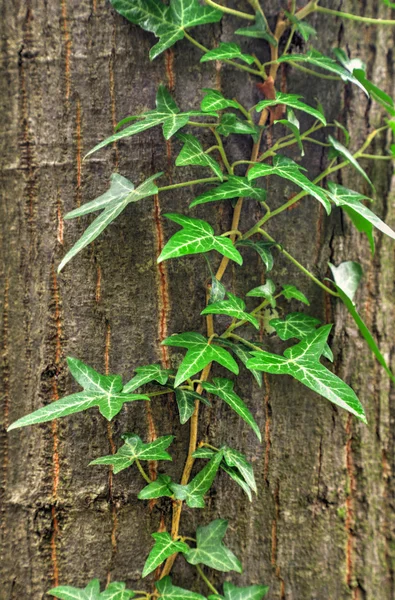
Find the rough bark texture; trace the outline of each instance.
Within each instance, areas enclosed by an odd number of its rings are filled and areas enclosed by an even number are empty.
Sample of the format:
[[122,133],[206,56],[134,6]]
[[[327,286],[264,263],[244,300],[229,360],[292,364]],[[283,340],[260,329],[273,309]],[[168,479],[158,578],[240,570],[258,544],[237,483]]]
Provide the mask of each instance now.
[[[1,202],[1,303],[2,333],[1,528],[0,599],[40,599],[57,582],[82,585],[95,575],[102,580],[125,580],[130,587],[143,587],[138,578],[154,531],[170,519],[169,503],[161,501],[151,510],[135,497],[142,484],[134,468],[113,477],[103,467],[87,467],[88,461],[113,449],[121,433],[132,430],[145,438],[154,432],[175,433],[174,461],[166,471],[179,478],[187,447],[188,426],[180,427],[172,398],[152,402],[152,411],[141,402],[125,408],[109,427],[95,409],[54,423],[5,434],[6,425],[28,412],[77,389],[67,372],[65,356],[77,356],[97,369],[130,376],[134,367],[154,361],[175,362],[181,354],[160,347],[159,341],[172,332],[205,328],[199,313],[204,303],[205,262],[198,257],[156,265],[158,251],[175,227],[160,217],[161,211],[186,211],[191,192],[179,191],[131,206],[93,245],[76,257],[59,277],[55,271],[60,259],[85,228],[89,217],[63,224],[63,214],[104,191],[114,169],[136,182],[163,168],[177,182],[183,175],[171,167],[179,142],[165,143],[158,129],[142,134],[82,161],[83,154],[109,133],[120,118],[152,107],[158,83],[166,82],[183,108],[198,107],[200,87],[217,87],[230,96],[238,95],[250,105],[259,98],[254,81],[245,75],[210,64],[198,65],[200,53],[184,41],[151,64],[147,56],[153,37],[126,22],[103,0],[1,0],[1,64],[0,113],[2,137]],[[334,325],[335,370],[355,388],[368,413],[367,427],[287,378],[265,377],[264,389],[258,390],[247,373],[240,380],[241,389],[265,435],[261,446],[248,428],[218,401],[202,411],[199,436],[236,446],[253,460],[260,496],[252,505],[224,474],[220,475],[204,511],[184,510],[181,532],[191,535],[197,525],[219,516],[231,519],[226,543],[243,559],[244,573],[231,578],[238,584],[265,582],[270,586],[269,600],[393,600],[395,596],[394,494],[395,396],[389,382],[344,310],[278,256],[273,278],[279,283],[293,279],[311,299],[311,313]],[[394,243],[377,236],[376,256],[372,260],[367,243],[337,211],[327,220],[317,202],[309,199],[275,220],[270,232],[321,278],[327,275],[327,261],[361,260],[366,274],[356,302],[390,363],[394,353]],[[315,47],[327,50],[338,43],[368,62],[371,78],[393,95],[393,34],[389,28],[380,30],[326,17],[313,19],[320,33]],[[380,114],[358,90],[282,70],[281,89],[304,93],[310,102],[320,99],[330,116],[343,122],[351,131],[355,148]],[[376,211],[395,226],[394,200],[389,163],[380,162],[370,170],[377,189]],[[231,267],[225,277],[228,287],[240,294],[263,281],[262,269],[254,255],[246,255],[245,268]],[[220,232],[229,229],[232,208],[225,205],[194,208],[191,214],[208,219]],[[234,25],[226,18],[223,25],[204,27],[196,36],[210,46],[226,39]],[[373,15],[380,13],[377,0],[326,2],[326,6]],[[179,558],[175,567],[176,583],[205,592],[192,567]],[[306,162],[311,176],[321,170],[325,160],[320,149],[309,147]],[[275,207],[293,191],[271,179],[268,200]],[[364,191],[364,182],[349,169],[341,181]],[[247,202],[241,228],[253,223],[258,208]],[[233,138],[228,145],[236,157],[246,145]],[[276,15],[278,1],[265,2],[268,14]],[[375,149],[380,153],[388,140],[379,139]],[[268,339],[268,347],[279,351],[280,345]],[[217,584],[225,578],[214,575]]]

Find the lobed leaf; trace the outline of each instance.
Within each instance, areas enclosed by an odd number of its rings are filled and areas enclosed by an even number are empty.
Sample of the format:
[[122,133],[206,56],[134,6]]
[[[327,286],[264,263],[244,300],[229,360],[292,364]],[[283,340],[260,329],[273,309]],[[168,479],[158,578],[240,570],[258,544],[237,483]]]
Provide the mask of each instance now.
[[246,306],[243,300],[228,292],[226,300],[221,300],[217,302],[209,304],[201,313],[201,315],[211,314],[222,315],[226,315],[239,320],[249,321],[256,329],[259,329],[259,323],[255,317],[245,311]]
[[[287,340],[294,338],[301,340],[312,333],[321,322],[317,319],[309,315],[302,313],[297,312],[293,313],[289,313],[283,320],[277,318],[270,321],[269,325],[274,328],[281,340]],[[326,344],[324,348],[323,355],[324,356],[333,362],[333,354],[328,344]]]
[[198,593],[175,586],[172,584],[172,580],[170,576],[167,576],[162,578],[162,579],[155,583],[157,589],[159,593],[159,597],[163,600],[206,600],[206,598]]
[[239,45],[235,43],[228,43],[220,42],[219,46],[205,53],[199,62],[205,62],[213,60],[222,60],[239,59],[246,63],[250,65],[255,61],[254,57],[249,54],[243,53]]
[[185,500],[187,505],[192,508],[202,508],[205,506],[204,495],[210,488],[214,480],[222,460],[223,454],[221,450],[212,456],[210,460],[202,470],[186,485],[171,484],[171,488],[176,498],[180,500]]
[[226,572],[232,571],[242,573],[242,567],[240,562],[230,549],[225,546],[222,541],[227,529],[228,521],[221,519],[217,519],[205,526],[199,526],[196,532],[197,548],[189,550],[186,559],[191,565],[202,564],[219,571]]
[[162,385],[166,384],[170,375],[172,371],[168,369],[164,369],[158,364],[152,364],[135,368],[136,375],[127,383],[125,385],[123,389],[124,392],[132,392],[137,389],[146,384],[154,381]]
[[168,475],[159,474],[156,480],[152,482],[143,488],[138,495],[138,499],[143,500],[147,500],[154,499],[162,497],[172,497],[173,493],[170,487],[171,481],[172,483],[171,477],[167,476]]
[[247,177],[229,176],[227,181],[218,186],[211,189],[205,192],[196,198],[191,202],[190,207],[210,202],[218,201],[242,197],[248,197],[260,201],[265,201],[267,193],[264,189],[250,183]]
[[151,534],[155,541],[154,546],[150,552],[144,566],[142,574],[143,578],[152,572],[170,556],[178,552],[187,553],[190,549],[188,545],[183,542],[174,541],[167,531],[161,533],[155,533]]

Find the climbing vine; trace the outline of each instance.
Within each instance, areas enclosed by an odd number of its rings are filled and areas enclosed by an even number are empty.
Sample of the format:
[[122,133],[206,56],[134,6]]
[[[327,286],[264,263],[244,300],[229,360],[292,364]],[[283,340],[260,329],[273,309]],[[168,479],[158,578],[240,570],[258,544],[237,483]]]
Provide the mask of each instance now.
[[[183,507],[204,508],[206,495],[221,468],[243,490],[251,502],[257,490],[252,464],[238,449],[198,438],[199,407],[218,399],[226,403],[262,441],[260,429],[252,413],[238,392],[237,377],[240,367],[249,369],[258,386],[262,386],[262,373],[288,375],[366,423],[365,411],[354,391],[331,371],[332,352],[328,343],[331,327],[308,314],[309,301],[292,280],[279,288],[270,277],[278,252],[325,292],[343,302],[375,356],[393,382],[395,378],[353,302],[363,271],[358,263],[351,261],[329,266],[333,278],[321,281],[286,250],[286,236],[275,240],[269,232],[271,220],[308,196],[319,202],[328,215],[334,207],[340,207],[374,250],[373,227],[395,240],[395,232],[368,208],[369,196],[339,184],[339,171],[351,167],[375,195],[375,189],[359,159],[391,161],[395,156],[395,145],[390,141],[395,130],[395,107],[392,98],[367,78],[365,65],[358,59],[351,59],[342,48],[335,48],[329,57],[313,49],[316,32],[307,18],[315,12],[374,25],[395,25],[393,20],[368,18],[324,7],[319,0],[310,0],[300,9],[296,0],[288,2],[288,11],[280,11],[272,28],[259,0],[249,0],[250,13],[209,0],[171,0],[168,5],[159,0],[112,0],[112,5],[121,15],[159,38],[149,53],[152,60],[183,38],[201,50],[201,62],[221,61],[255,79],[263,99],[253,106],[245,106],[236,98],[227,98],[216,89],[203,89],[200,107],[179,108],[164,84],[158,87],[155,109],[122,119],[113,134],[93,148],[87,156],[110,144],[161,125],[165,140],[176,137],[181,145],[175,166],[198,166],[207,176],[188,181],[159,185],[164,173],[155,173],[137,185],[115,172],[106,193],[65,215],[69,219],[99,213],[59,264],[59,271],[117,218],[127,205],[184,187],[192,191],[190,208],[208,203],[229,202],[234,206],[231,230],[219,235],[206,220],[175,212],[164,216],[180,227],[163,247],[158,262],[202,253],[208,268],[207,302],[201,313],[206,319],[206,335],[196,331],[176,332],[163,341],[163,345],[186,350],[177,369],[167,369],[157,364],[136,367],[134,377],[124,385],[120,375],[102,375],[77,358],[67,358],[69,371],[83,390],[53,402],[14,422],[8,430],[49,421],[94,407],[110,422],[122,409],[124,403],[156,400],[173,393],[182,426],[189,422],[190,440],[181,480],[174,481],[163,466],[159,475],[144,468],[147,461],[170,461],[173,435],[169,434],[145,441],[132,432],[122,434],[123,443],[114,454],[95,458],[90,464],[111,466],[114,474],[135,467],[144,484],[137,498],[144,502],[166,497],[172,508],[172,522],[169,531],[154,532],[152,547],[145,552],[142,580],[155,571],[155,590],[127,590],[125,583],[111,582],[101,593],[99,580],[93,580],[83,589],[61,585],[47,592],[59,599],[92,600],[127,600],[135,596],[139,599],[205,600],[203,595],[175,586],[170,574],[177,555],[193,565],[206,585],[209,599],[261,600],[269,590],[264,584],[239,587],[226,580],[221,591],[215,588],[205,567],[225,573],[242,571],[241,562],[223,541],[229,524],[223,518],[199,525],[194,538],[186,536],[181,520]],[[321,105],[312,106],[299,95],[277,91],[276,81],[280,64],[324,79],[326,86],[338,81],[357,86],[383,109],[382,125],[371,130],[362,145],[353,153],[349,133],[338,121],[328,122]],[[256,252],[266,271],[265,283],[248,291],[248,299],[238,298],[221,283],[230,262],[242,266],[245,250]],[[220,21],[228,13],[242,22],[233,39],[209,50],[190,34],[191,28]],[[286,154],[288,148],[304,157],[306,148],[316,144],[327,149],[327,168],[311,181],[304,168]],[[279,177],[298,190],[282,203],[267,193],[266,177]],[[235,160],[226,151],[224,139],[231,135],[247,137],[251,145],[248,157]],[[237,42],[248,37],[269,50],[271,59],[263,63],[255,55],[245,52]],[[260,216],[250,229],[241,231],[240,220],[245,202],[259,207]],[[268,352],[258,330],[290,343],[282,355]],[[388,137],[388,154],[370,154],[371,143],[379,135]],[[212,146],[206,149],[193,133],[204,127],[212,137]],[[303,132],[297,114],[306,113],[312,124]],[[284,312],[288,299],[300,304],[299,312]],[[293,52],[295,35],[303,39],[304,52]],[[215,376],[216,363],[229,373],[228,377]],[[381,0],[390,8],[395,6],[390,0]],[[213,268],[219,254],[219,268]],[[199,465],[192,475],[195,460]]]

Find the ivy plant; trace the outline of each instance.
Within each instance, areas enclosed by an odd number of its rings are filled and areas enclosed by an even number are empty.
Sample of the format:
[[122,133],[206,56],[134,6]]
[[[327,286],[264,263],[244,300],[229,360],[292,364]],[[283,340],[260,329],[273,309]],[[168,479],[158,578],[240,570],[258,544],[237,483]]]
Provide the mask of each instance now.
[[[175,371],[156,364],[138,366],[132,379],[124,384],[120,375],[102,375],[80,360],[68,358],[69,371],[83,390],[50,403],[14,422],[9,429],[41,423],[96,407],[105,418],[111,421],[127,402],[156,400],[171,393],[177,405],[181,425],[190,422],[190,442],[182,476],[176,481],[166,473],[166,462],[171,460],[172,431],[146,443],[135,433],[123,433],[123,444],[110,456],[92,457],[91,465],[107,465],[116,473],[136,466],[143,483],[137,497],[143,502],[163,498],[173,515],[169,529],[152,533],[154,544],[142,551],[142,579],[156,571],[155,589],[129,590],[124,583],[112,582],[103,591],[95,578],[83,588],[62,585],[48,591],[55,598],[71,600],[120,600],[161,598],[165,600],[205,600],[206,596],[177,586],[170,575],[176,556],[198,570],[210,600],[261,600],[269,590],[263,583],[240,587],[226,579],[221,592],[214,585],[206,569],[227,573],[241,573],[243,565],[227,544],[234,547],[226,519],[219,518],[209,522],[203,517],[194,537],[185,536],[186,525],[180,523],[183,507],[204,509],[206,496],[221,470],[252,499],[257,490],[252,464],[238,448],[212,445],[213,440],[199,439],[198,418],[201,404],[223,402],[261,439],[261,426],[241,396],[237,382],[240,364],[250,371],[258,386],[262,386],[262,373],[291,376],[295,386],[306,386],[318,396],[367,423],[365,411],[353,389],[333,372],[330,338],[331,324],[323,324],[309,312],[309,301],[293,280],[278,282],[275,267],[276,255],[281,254],[328,295],[344,304],[375,356],[393,382],[395,378],[358,311],[356,296],[363,268],[349,256],[339,265],[328,265],[332,277],[322,279],[308,269],[286,250],[286,232],[275,240],[270,233],[271,220],[308,196],[322,205],[327,213],[341,209],[360,233],[365,234],[373,254],[375,229],[395,240],[395,232],[369,208],[375,189],[360,159],[392,161],[395,154],[395,143],[381,156],[369,151],[375,136],[395,133],[395,105],[391,97],[369,80],[364,63],[350,58],[343,48],[335,48],[329,57],[313,48],[317,33],[308,20],[313,13],[380,26],[395,25],[392,20],[363,17],[325,7],[319,0],[308,0],[301,9],[291,0],[288,11],[280,12],[272,29],[260,0],[249,0],[250,13],[207,0],[112,0],[113,7],[126,19],[158,38],[149,55],[152,60],[175,44],[193,43],[201,52],[200,62],[223,61],[257,83],[263,97],[258,103],[246,106],[236,98],[226,98],[218,89],[202,89],[200,106],[178,107],[165,85],[158,86],[155,107],[141,114],[124,117],[111,136],[99,142],[87,156],[113,143],[160,126],[165,139],[175,138],[180,149],[174,165],[180,168],[179,183],[160,183],[165,176],[160,171],[134,181],[114,172],[105,193],[65,215],[67,219],[98,213],[59,264],[59,272],[119,216],[129,203],[152,202],[152,196],[185,187],[191,189],[190,207],[227,202],[233,206],[232,229],[220,235],[208,221],[175,212],[164,216],[180,227],[163,247],[158,262],[199,254],[206,260],[209,274],[206,305],[200,308],[207,322],[206,331],[173,332],[162,344],[186,351]],[[282,65],[325,79],[356,86],[381,107],[383,120],[356,149],[345,126],[328,120],[321,106],[297,94],[278,91],[278,69]],[[240,267],[252,251],[259,257],[266,274],[265,281],[240,298],[221,283],[230,262]],[[206,48],[192,36],[194,28],[219,22],[228,13],[241,22],[232,36],[214,48]],[[327,149],[327,167],[312,181],[296,156],[304,156],[315,143]],[[225,149],[224,138],[233,135],[246,137],[251,150],[247,156],[234,160]],[[266,189],[269,176],[285,181],[294,191],[279,204]],[[249,229],[241,230],[241,217],[245,203],[259,217]],[[187,165],[206,170],[207,177],[184,181],[182,168]],[[355,169],[355,190],[343,186],[338,175],[346,168]],[[246,36],[262,56],[268,50],[271,59],[264,63],[242,48]],[[144,461],[160,461],[160,472],[155,480],[143,466]],[[204,128],[212,138],[213,145],[207,149],[196,133]],[[271,351],[271,337],[277,337],[284,346],[282,354]],[[294,35],[302,37],[304,51],[293,52]],[[298,119],[303,115],[310,125],[303,130]],[[220,263],[216,272],[212,266],[219,254]],[[381,0],[385,6],[395,7],[389,0]],[[191,478],[194,461],[200,462]],[[217,363],[222,367],[221,377],[216,372]]]

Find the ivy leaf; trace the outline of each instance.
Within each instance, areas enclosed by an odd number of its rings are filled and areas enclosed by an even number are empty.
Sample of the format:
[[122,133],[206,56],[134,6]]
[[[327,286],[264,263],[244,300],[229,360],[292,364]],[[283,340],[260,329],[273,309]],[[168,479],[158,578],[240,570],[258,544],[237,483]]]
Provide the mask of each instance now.
[[237,587],[230,582],[224,582],[223,588],[225,600],[261,600],[267,593],[270,587],[262,585],[255,585],[247,587]]
[[355,306],[353,300],[357,287],[362,276],[362,269],[360,265],[355,262],[348,261],[336,267],[329,263],[335,282],[336,289],[343,303],[344,303],[355,322],[365,340],[381,366],[382,366],[392,381],[395,382],[395,377],[387,364],[385,359],[381,353],[371,333],[357,311]]
[[301,156],[305,155],[304,149],[300,132],[300,124],[293,111],[289,108],[287,112],[287,119],[280,119],[273,122],[276,124],[281,124],[288,128],[293,134],[301,152]]
[[[224,378],[213,378],[213,383],[203,382],[202,387],[209,393],[217,396],[229,405],[254,431],[260,441],[261,441],[261,434],[258,426],[249,410],[244,402],[234,391],[234,383],[228,379]],[[248,368],[252,359],[250,359],[247,364]]]
[[159,474],[156,480],[152,482],[143,488],[138,495],[138,499],[143,500],[147,500],[154,499],[162,497],[172,497],[173,493],[170,487],[171,481],[171,477],[167,476],[168,475]]
[[77,588],[69,586],[59,586],[48,591],[47,593],[53,596],[62,600],[97,600],[101,597],[100,592],[100,583],[98,579],[92,579],[89,583],[84,589]]
[[253,352],[254,357],[248,362],[246,366],[274,374],[290,375],[312,390],[353,414],[362,421],[367,422],[363,408],[355,393],[348,385],[322,365],[319,361],[325,347],[329,333],[331,329],[331,325],[321,327],[309,335],[300,342],[285,351],[283,356],[262,351]]
[[212,277],[211,284],[209,300],[209,304],[214,303],[225,298],[226,294],[226,289],[224,285],[213,275]]
[[360,200],[370,200],[369,198],[345,187],[329,181],[328,187],[331,194],[331,198],[336,205],[346,210],[347,214],[351,215],[356,212],[363,220],[367,221],[381,231],[393,239],[395,239],[395,232],[367,207]]
[[206,598],[198,593],[175,586],[172,584],[172,580],[170,576],[167,576],[155,583],[157,589],[159,593],[159,597],[163,600],[206,600]]
[[[274,328],[280,339],[285,341],[294,338],[301,340],[312,333],[320,323],[320,320],[300,312],[295,312],[287,314],[284,320],[278,319],[272,319],[269,323],[270,326]],[[333,363],[333,354],[328,344],[326,344],[324,348],[323,355]]]
[[171,487],[176,498],[180,500],[185,500],[188,506],[192,508],[202,508],[205,506],[204,495],[210,488],[214,480],[222,460],[223,454],[221,450],[215,454],[205,466],[187,485],[172,484]]
[[246,177],[233,176],[229,176],[228,181],[203,193],[191,202],[190,207],[205,203],[241,197],[248,197],[260,201],[265,201],[267,193],[264,189],[250,183]]
[[221,465],[221,469],[234,481],[239,485],[247,496],[250,502],[253,500],[251,490],[240,473],[237,469],[233,467],[229,467],[226,463],[222,462]]
[[205,95],[201,103],[201,110],[204,112],[211,112],[224,109],[230,107],[239,108],[239,104],[237,101],[228,99],[223,96],[220,92],[214,89],[208,88],[202,88]]
[[[251,354],[247,347],[241,343],[236,343],[232,342],[228,339],[220,338],[220,343],[226,347],[228,347],[243,364],[246,365],[248,360],[251,358]],[[249,369],[260,387],[262,387],[262,377],[261,372]]]
[[196,0],[171,0],[170,5],[165,5],[159,0],[111,0],[112,6],[123,16],[143,29],[153,33],[159,38],[159,42],[150,50],[151,61],[165,50],[184,37],[185,30],[197,26],[220,21],[222,17],[222,12],[207,6],[203,6]]
[[266,283],[251,290],[247,293],[247,296],[254,297],[262,297],[266,299],[274,309],[276,306],[276,301],[273,294],[275,293],[276,287],[274,283],[271,279],[267,279]]
[[230,239],[220,236],[215,236],[213,228],[205,221],[178,214],[172,213],[164,215],[169,219],[181,225],[183,229],[172,236],[163,249],[159,257],[157,262],[187,255],[203,253],[214,250],[236,262],[240,266],[242,263],[242,258]]
[[256,318],[245,311],[246,306],[243,300],[228,292],[226,300],[222,300],[208,305],[201,313],[201,315],[211,314],[226,315],[239,320],[244,320],[249,322],[257,329],[259,329],[259,324]]
[[219,46],[205,53],[199,62],[205,62],[213,60],[222,60],[239,59],[246,63],[250,65],[255,61],[254,57],[249,54],[243,53],[239,45],[235,43],[226,43],[220,42]]
[[257,492],[257,488],[252,465],[250,464],[245,455],[238,451],[227,446],[226,445],[223,449],[225,463],[230,467],[236,468],[240,473],[249,487],[256,493]]
[[101,375],[78,359],[68,357],[67,360],[69,368],[73,376],[84,389],[84,391],[67,396],[42,407],[34,412],[19,419],[8,427],[8,431],[16,428],[49,421],[85,410],[94,406],[98,407],[101,414],[109,421],[121,410],[123,403],[138,400],[149,400],[149,396],[138,394],[125,394],[122,390],[122,378],[117,375]]
[[149,178],[138,187],[134,189],[133,184],[124,178],[112,178],[109,191],[95,200],[65,215],[65,219],[74,218],[83,214],[101,209],[105,210],[91,223],[77,242],[68,252],[61,262],[58,268],[58,272],[79,252],[97,238],[104,229],[125,209],[128,204],[138,201],[142,199],[156,194],[159,191],[154,181],[163,174],[157,173]]
[[308,23],[304,21],[300,20],[294,15],[285,10],[284,12],[286,16],[292,24],[297,32],[302,36],[303,40],[307,42],[310,37],[317,37],[317,31]]
[[186,560],[192,565],[203,564],[216,570],[224,572],[235,571],[241,574],[242,570],[241,563],[229,548],[224,545],[222,541],[227,529],[228,521],[221,519],[217,519],[205,526],[199,526],[196,532],[197,548],[190,550],[186,556]]
[[364,69],[359,68],[355,68],[353,71],[353,75],[360,83],[370,96],[377,102],[393,117],[395,116],[395,107],[393,99],[386,93],[366,78],[366,74]]
[[206,338],[199,334],[191,331],[190,333],[176,334],[169,337],[162,342],[163,345],[173,346],[187,348],[187,352],[181,364],[178,369],[174,386],[178,387],[181,383],[202,370],[212,362],[217,362],[232,372],[237,375],[239,371],[237,364],[231,355],[223,348],[212,343]]
[[322,113],[318,110],[302,102],[301,102],[300,98],[303,96],[294,94],[288,94],[277,92],[275,99],[271,99],[260,101],[256,106],[256,111],[260,112],[266,108],[273,106],[282,105],[296,109],[306,113],[312,116],[316,119],[320,121],[324,125],[326,125],[326,120]]
[[121,436],[125,443],[115,454],[100,457],[90,462],[89,465],[112,465],[114,474],[115,474],[131,466],[137,460],[148,460],[152,461],[159,460],[172,460],[172,457],[165,450],[169,447],[175,437],[171,435],[160,437],[149,443],[143,443],[139,436],[135,434],[125,434]]
[[[252,500],[252,496],[250,486],[237,467],[232,464],[231,466],[223,459],[219,467],[225,472],[241,487],[248,497],[251,502]],[[214,451],[208,448],[203,447],[198,449],[193,453],[193,457],[196,458],[211,459],[215,453]],[[254,476],[252,471],[253,484],[255,487],[254,491],[256,491],[256,486]],[[249,472],[248,475],[250,483],[252,482],[251,476],[251,472]],[[228,447],[224,446],[221,450],[225,453]],[[252,469],[251,465],[246,461],[248,466]],[[232,462],[232,459],[229,460]]]
[[261,259],[265,266],[267,271],[270,271],[273,267],[274,262],[272,254],[270,249],[274,244],[271,242],[258,241],[246,240],[242,240],[235,243],[237,247],[247,247],[251,248],[256,251]]
[[122,392],[132,392],[137,389],[144,385],[153,381],[157,382],[161,385],[165,385],[167,383],[171,370],[162,368],[161,365],[155,364],[144,366],[135,368],[136,375],[127,383],[125,385]]
[[179,139],[185,143],[175,161],[176,166],[196,165],[211,168],[215,174],[215,175],[219,177],[222,182],[223,178],[223,174],[219,164],[208,154],[206,154],[201,144],[197,138],[190,134],[177,134]]
[[188,390],[177,388],[175,392],[176,399],[179,412],[180,422],[181,424],[185,424],[190,418],[194,412],[195,408],[195,400],[198,400],[206,404],[210,405],[210,403],[202,396],[196,392]]
[[100,594],[100,600],[129,600],[135,596],[134,591],[126,589],[125,583],[117,582],[111,582],[107,587],[105,591]]
[[226,137],[231,134],[252,135],[255,142],[258,138],[260,130],[258,126],[246,120],[242,120],[238,118],[235,114],[231,113],[225,113],[221,115],[219,126],[217,128],[217,132],[222,135]]
[[152,572],[170,556],[179,552],[184,553],[188,553],[190,549],[188,545],[183,542],[174,541],[166,531],[161,533],[155,533],[151,534],[155,541],[155,543],[145,563],[142,575],[143,578]]
[[265,20],[260,12],[256,12],[256,16],[254,24],[248,27],[244,28],[240,28],[235,31],[235,34],[253,38],[258,39],[264,39],[272,45],[276,47],[278,44],[276,39],[269,32]]
[[248,173],[248,179],[251,180],[264,176],[272,175],[276,175],[294,183],[313,196],[320,202],[322,203],[327,213],[329,214],[331,209],[330,203],[324,190],[310,181],[302,172],[301,174],[302,167],[287,157],[280,155],[276,155],[273,160],[273,166],[266,164],[259,164],[252,167]]
[[293,285],[287,285],[289,284],[281,286],[283,287],[282,295],[287,299],[295,299],[307,305],[310,305],[309,301],[303,293]]
[[374,190],[374,186],[368,176],[348,149],[342,144],[337,140],[330,135],[329,134],[328,140],[338,155],[339,155],[351,164],[357,171],[370,185]]

